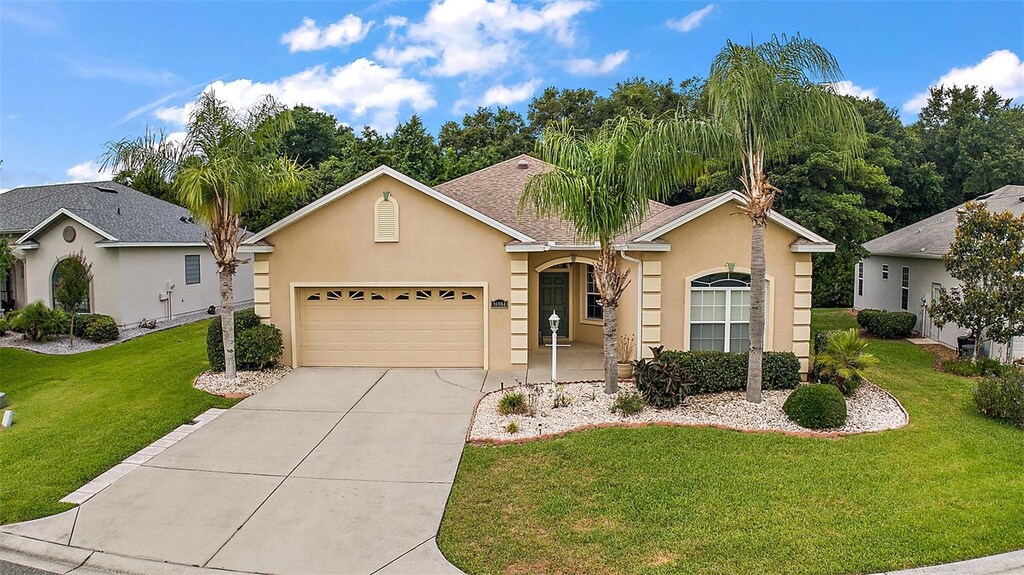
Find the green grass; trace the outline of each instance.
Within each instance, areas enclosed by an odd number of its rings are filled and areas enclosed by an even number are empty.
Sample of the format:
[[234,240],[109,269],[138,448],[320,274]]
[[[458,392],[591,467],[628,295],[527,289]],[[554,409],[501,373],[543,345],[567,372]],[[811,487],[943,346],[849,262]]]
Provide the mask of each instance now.
[[[897,396],[911,415],[911,424],[899,430],[832,440],[707,429],[662,427],[594,430],[556,440],[501,447],[466,447],[440,533],[440,547],[448,558],[469,573],[776,574],[867,573],[965,559],[1024,547],[1024,432],[978,416],[970,400],[971,380],[933,371],[932,356],[902,341],[872,341],[869,347],[882,361],[869,378]],[[853,317],[841,310],[817,310],[814,316],[814,329],[853,328]]]
[[15,426],[0,432],[0,524],[36,518],[71,508],[58,500],[153,441],[211,407],[227,407],[235,402],[197,391],[190,385],[196,376],[208,367],[205,351],[206,321],[151,334],[104,349],[67,356],[48,356],[8,348],[0,349],[0,387],[7,395],[15,415]]

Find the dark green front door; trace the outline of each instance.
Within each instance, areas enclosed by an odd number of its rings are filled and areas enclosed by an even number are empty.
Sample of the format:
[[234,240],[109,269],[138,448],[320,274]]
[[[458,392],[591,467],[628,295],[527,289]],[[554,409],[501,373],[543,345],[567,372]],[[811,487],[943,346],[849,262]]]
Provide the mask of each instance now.
[[565,272],[543,272],[539,274],[540,280],[540,330],[544,337],[550,337],[550,329],[549,318],[553,310],[560,318],[558,333],[560,338],[568,338],[569,310],[569,274]]

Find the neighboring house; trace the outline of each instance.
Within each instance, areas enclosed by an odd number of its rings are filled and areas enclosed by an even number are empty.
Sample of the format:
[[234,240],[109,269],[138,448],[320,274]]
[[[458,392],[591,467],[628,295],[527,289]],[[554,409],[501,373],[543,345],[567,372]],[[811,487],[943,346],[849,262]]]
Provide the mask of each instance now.
[[[165,319],[219,305],[217,266],[209,249],[203,242],[203,227],[192,220],[188,210],[116,183],[102,182],[61,184],[16,188],[0,194],[0,238],[12,242],[17,259],[13,274],[0,289],[3,309],[19,309],[36,300],[53,307],[54,270],[59,261],[81,250],[92,265],[93,280],[87,310],[112,316],[120,326],[132,326],[145,319]],[[252,265],[246,264],[239,268],[234,281],[235,298],[238,303],[252,301]]]
[[[953,348],[957,347],[957,336],[968,335],[968,330],[955,324],[946,324],[941,330],[927,313],[927,305],[937,297],[940,289],[954,287],[957,283],[945,269],[942,258],[954,240],[958,213],[965,205],[961,205],[863,244],[870,255],[856,265],[854,280],[854,308],[861,309],[905,310],[917,315],[917,331],[927,337]],[[1018,215],[1024,214],[1024,186],[1009,185],[976,198],[994,212],[1009,211]],[[1011,342],[1013,358],[1024,358],[1024,338],[1016,338]],[[991,357],[1005,358],[1005,349],[996,344],[984,347]]]
[[[602,313],[591,272],[599,248],[593,243],[579,243],[571,228],[557,218],[537,218],[517,205],[529,177],[551,168],[548,164],[523,155],[432,188],[384,165],[365,174],[248,239],[245,248],[254,252],[255,312],[281,329],[284,335],[285,363],[295,366],[410,366],[507,368],[524,365],[549,333],[548,318],[554,309],[561,318],[561,336],[575,342],[602,342]],[[651,355],[648,346],[663,345],[673,349],[748,350],[750,220],[740,212],[742,195],[730,192],[673,207],[654,202],[643,224],[616,241],[631,279],[619,307],[619,334],[638,334],[638,354]],[[766,240],[768,287],[767,350],[795,351],[806,370],[809,351],[813,252],[832,252],[835,245],[778,214],[772,213]]]

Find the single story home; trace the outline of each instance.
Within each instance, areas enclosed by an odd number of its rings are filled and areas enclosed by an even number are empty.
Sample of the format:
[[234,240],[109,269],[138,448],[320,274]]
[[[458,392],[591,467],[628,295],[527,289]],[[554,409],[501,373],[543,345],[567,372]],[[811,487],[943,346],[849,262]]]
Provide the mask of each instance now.
[[[955,324],[946,324],[940,329],[927,312],[927,306],[938,297],[940,289],[953,287],[958,283],[945,269],[942,258],[954,240],[958,221],[957,214],[966,204],[955,207],[863,244],[870,255],[856,265],[854,280],[854,308],[859,309],[879,309],[891,311],[908,311],[917,315],[917,330],[921,335],[956,349],[958,336],[968,335],[969,330]],[[1009,211],[1018,215],[1024,214],[1024,186],[1008,185],[976,198],[994,212]],[[1011,343],[1012,358],[1024,358],[1024,338],[1015,338]],[[990,357],[1005,358],[1005,349],[999,344],[983,346]]]
[[[509,368],[526,364],[549,333],[548,318],[554,310],[561,319],[560,337],[579,342],[601,343],[602,313],[592,276],[598,246],[578,239],[572,227],[556,218],[539,218],[517,206],[528,179],[552,166],[525,154],[432,188],[385,165],[367,173],[247,239],[245,249],[254,252],[255,313],[283,330],[286,364],[294,366],[376,366]],[[734,191],[672,207],[654,202],[644,223],[617,240],[616,247],[632,278],[619,306],[619,333],[637,335],[637,355],[650,356],[649,346],[663,345],[671,349],[748,350],[750,220],[739,211],[744,197]],[[834,244],[774,212],[767,230],[768,322],[766,349],[796,352],[806,371],[809,352],[813,252],[833,252]]]
[[[111,315],[120,326],[133,326],[145,319],[164,320],[220,304],[217,267],[209,248],[203,242],[203,226],[193,221],[186,209],[111,181],[72,183],[15,188],[0,194],[0,239],[11,242],[16,256],[14,271],[0,289],[0,304],[5,310],[22,308],[33,301],[42,301],[52,308],[55,265],[72,254],[83,251],[92,268],[94,277],[89,300],[82,311]],[[252,264],[244,264],[233,279],[236,304],[252,301]]]

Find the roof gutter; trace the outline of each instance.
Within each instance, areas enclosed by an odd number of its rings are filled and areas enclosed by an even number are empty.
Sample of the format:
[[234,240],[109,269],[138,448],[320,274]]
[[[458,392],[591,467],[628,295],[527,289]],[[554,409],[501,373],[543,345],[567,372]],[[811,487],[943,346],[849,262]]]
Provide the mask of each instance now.
[[[526,253],[545,252],[555,250],[578,251],[600,251],[600,244],[558,244],[554,242],[549,242],[545,244],[506,244],[505,251],[509,253]],[[638,252],[666,252],[671,250],[671,245],[667,243],[623,243],[611,245],[614,251],[621,251],[626,250]]]
[[869,257],[873,256],[906,258],[917,259],[942,260],[944,255],[925,253],[900,253],[878,252],[869,252]]

